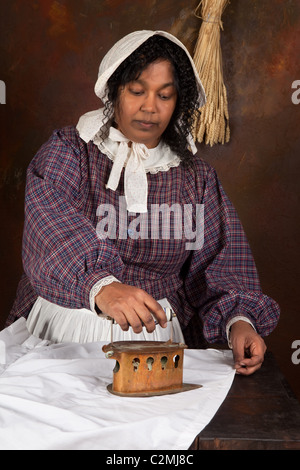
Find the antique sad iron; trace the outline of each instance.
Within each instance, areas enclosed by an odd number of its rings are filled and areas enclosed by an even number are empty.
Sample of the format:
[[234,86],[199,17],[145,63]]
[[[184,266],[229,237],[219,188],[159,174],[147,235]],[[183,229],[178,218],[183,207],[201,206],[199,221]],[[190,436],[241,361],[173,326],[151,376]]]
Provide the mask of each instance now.
[[[116,363],[113,372],[113,383],[106,386],[109,392],[116,395],[126,397],[145,397],[177,393],[202,387],[199,384],[183,384],[183,366],[184,350],[188,347],[183,343],[177,343],[173,342],[173,326],[171,322],[171,338],[167,341],[123,341],[113,342],[112,333],[113,328],[111,328],[111,343],[103,346],[102,350],[104,351],[106,358],[115,359]],[[175,314],[172,312],[170,322]]]

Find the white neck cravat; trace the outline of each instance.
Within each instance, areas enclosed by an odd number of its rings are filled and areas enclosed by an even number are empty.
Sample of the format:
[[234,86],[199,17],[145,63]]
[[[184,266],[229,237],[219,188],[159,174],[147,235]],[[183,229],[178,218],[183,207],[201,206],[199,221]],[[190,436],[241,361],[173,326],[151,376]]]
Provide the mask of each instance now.
[[118,130],[113,127],[109,128],[109,135],[104,141],[99,131],[104,124],[105,117],[103,112],[103,108],[87,113],[80,118],[77,127],[80,137],[86,142],[93,141],[98,147],[100,151],[108,156],[113,162],[112,169],[106,187],[107,189],[116,190],[118,186],[123,167],[125,167],[124,176],[124,192],[127,203],[127,210],[130,212],[139,212],[143,213],[147,212],[148,185],[147,180],[147,172],[154,173],[163,171],[167,171],[172,167],[177,167],[180,163],[180,158],[166,145],[162,142],[154,149],[149,149],[143,144],[131,142]]
[[112,127],[110,127],[109,138],[113,141],[119,143],[119,147],[115,156],[111,172],[107,183],[106,188],[115,191],[118,187],[122,170],[125,165],[124,178],[124,190],[127,207],[128,212],[138,212],[143,213],[147,212],[147,201],[148,187],[147,178],[144,166],[144,162],[149,156],[149,151],[145,145],[129,141],[120,131]]

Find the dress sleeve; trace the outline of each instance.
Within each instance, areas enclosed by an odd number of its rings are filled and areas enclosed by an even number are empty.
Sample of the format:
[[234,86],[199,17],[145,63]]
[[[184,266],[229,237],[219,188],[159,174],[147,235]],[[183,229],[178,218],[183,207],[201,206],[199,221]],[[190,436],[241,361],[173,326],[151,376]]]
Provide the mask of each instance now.
[[188,269],[185,278],[185,294],[189,303],[200,316],[203,324],[203,332],[205,339],[209,342],[223,341],[227,339],[226,332],[226,325],[236,317],[243,317],[249,320],[261,336],[267,336],[275,327],[279,318],[279,307],[275,301],[262,293],[258,275],[253,257],[245,234],[235,209],[226,195],[218,179],[214,169],[210,168],[206,177],[202,202],[204,209],[204,242],[202,248],[191,253]]
[[40,150],[28,167],[25,200],[25,219],[23,241],[23,261],[24,269],[38,295],[52,302],[68,308],[90,308],[90,293],[93,286],[100,280],[108,276],[122,277],[123,263],[114,245],[111,240],[100,240],[97,236],[95,227],[92,222],[86,215],[90,197],[88,159],[84,146],[74,131],[68,133],[57,130],[51,138]]

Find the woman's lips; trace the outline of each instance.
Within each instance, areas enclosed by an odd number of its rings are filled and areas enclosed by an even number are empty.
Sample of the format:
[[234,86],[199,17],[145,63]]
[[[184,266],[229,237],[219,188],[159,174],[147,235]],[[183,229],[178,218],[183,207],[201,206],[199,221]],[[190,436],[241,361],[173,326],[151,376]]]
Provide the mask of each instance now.
[[148,121],[135,121],[140,128],[146,129],[150,129],[157,125],[156,123]]

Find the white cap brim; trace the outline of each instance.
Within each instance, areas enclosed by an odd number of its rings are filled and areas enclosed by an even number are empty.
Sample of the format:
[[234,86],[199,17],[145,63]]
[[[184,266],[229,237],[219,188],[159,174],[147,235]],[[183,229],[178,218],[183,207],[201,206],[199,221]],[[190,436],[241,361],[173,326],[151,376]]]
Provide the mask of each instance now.
[[200,79],[193,60],[187,49],[182,43],[182,42],[170,33],[162,31],[157,31],[141,30],[129,34],[118,41],[107,53],[100,64],[98,78],[95,87],[95,94],[101,99],[104,104],[107,99],[107,83],[109,79],[123,61],[128,57],[141,45],[149,38],[155,35],[159,35],[165,37],[176,44],[184,50],[190,60],[195,76],[199,94],[199,107],[201,107],[205,104],[206,100],[205,92]]

